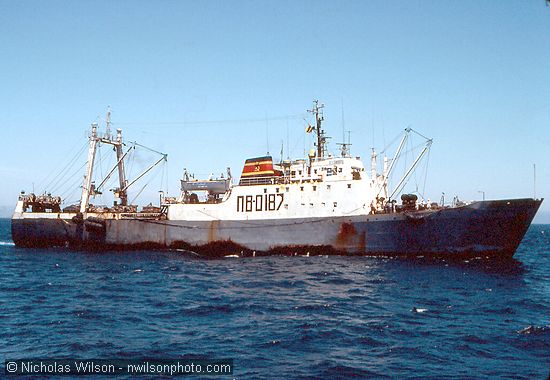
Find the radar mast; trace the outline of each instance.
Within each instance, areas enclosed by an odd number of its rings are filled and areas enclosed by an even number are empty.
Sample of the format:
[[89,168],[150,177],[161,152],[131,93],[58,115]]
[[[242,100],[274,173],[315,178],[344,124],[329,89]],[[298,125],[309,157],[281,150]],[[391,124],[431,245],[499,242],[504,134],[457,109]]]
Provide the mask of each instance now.
[[321,125],[324,120],[323,112],[324,104],[319,104],[319,100],[314,100],[312,109],[307,111],[315,115],[315,127],[309,127],[316,132],[317,138],[316,149],[317,147],[317,159],[321,159],[324,158],[326,151],[326,144],[329,137],[327,137]]

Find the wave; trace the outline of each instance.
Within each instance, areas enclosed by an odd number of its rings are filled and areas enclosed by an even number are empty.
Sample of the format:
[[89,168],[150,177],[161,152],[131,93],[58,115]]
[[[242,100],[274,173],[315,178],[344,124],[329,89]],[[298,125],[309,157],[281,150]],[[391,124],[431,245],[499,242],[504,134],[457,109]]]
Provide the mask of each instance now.
[[0,241],[0,246],[13,246],[15,245],[13,241]]

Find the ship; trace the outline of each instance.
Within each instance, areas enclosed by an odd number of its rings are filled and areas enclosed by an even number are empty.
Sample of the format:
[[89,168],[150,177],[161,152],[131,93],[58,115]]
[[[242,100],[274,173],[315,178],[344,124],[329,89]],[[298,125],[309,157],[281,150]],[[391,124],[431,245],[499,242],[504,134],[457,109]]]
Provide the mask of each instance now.
[[[46,193],[41,195],[20,193],[12,219],[12,236],[16,247],[67,247],[71,249],[113,250],[142,249],[172,249],[189,251],[206,257],[273,255],[342,255],[427,256],[451,258],[478,257],[510,259],[516,251],[543,200],[534,198],[491,200],[464,202],[455,199],[452,204],[429,202],[413,194],[401,193],[405,183],[430,148],[433,140],[425,138],[424,147],[398,183],[390,189],[389,180],[409,135],[416,132],[407,127],[393,157],[384,156],[382,171],[378,153],[372,150],[370,168],[365,166],[361,158],[350,154],[349,143],[342,143],[340,153],[336,155],[329,153],[327,147],[328,136],[323,128],[323,105],[315,100],[310,111],[313,121],[304,132],[313,134],[313,149],[302,159],[274,161],[273,156],[267,155],[246,159],[239,181],[234,181],[229,167],[226,176],[196,179],[186,169],[181,179],[179,195],[175,198],[161,195],[158,206],[150,204],[142,208],[128,203],[128,190],[137,179],[129,182],[125,173],[125,158],[128,151],[120,129],[112,136],[108,120],[106,133],[99,132],[97,123],[92,124],[88,140],[88,156],[79,204],[63,207],[63,198]],[[93,205],[92,201],[101,191],[105,179],[96,186],[93,176],[98,144],[112,145],[116,154],[116,163],[106,177],[118,172],[118,187],[112,190],[116,199],[110,207]],[[138,178],[168,157],[162,153],[160,158]]]

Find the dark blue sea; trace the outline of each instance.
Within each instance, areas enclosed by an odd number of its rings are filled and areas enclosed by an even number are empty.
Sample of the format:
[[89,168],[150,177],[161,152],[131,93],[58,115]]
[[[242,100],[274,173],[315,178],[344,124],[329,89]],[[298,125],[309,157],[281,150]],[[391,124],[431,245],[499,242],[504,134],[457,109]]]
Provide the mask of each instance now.
[[9,220],[0,220],[0,359],[4,377],[4,359],[41,358],[190,358],[234,358],[234,373],[229,378],[247,379],[256,378],[415,378],[546,379],[550,373],[550,225],[532,225],[513,260],[499,263],[476,259],[457,262],[361,257],[269,257],[205,259],[179,251],[89,252],[60,249],[17,249],[11,241]]

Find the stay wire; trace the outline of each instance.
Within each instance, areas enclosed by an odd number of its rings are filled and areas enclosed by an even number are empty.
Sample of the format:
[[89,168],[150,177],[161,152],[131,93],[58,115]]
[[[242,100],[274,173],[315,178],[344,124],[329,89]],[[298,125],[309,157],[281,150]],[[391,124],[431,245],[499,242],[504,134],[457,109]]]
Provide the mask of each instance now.
[[72,168],[77,161],[77,160],[84,150],[88,144],[86,142],[80,149],[67,163],[59,173],[43,188],[44,192],[49,188],[55,187],[61,179],[65,177],[66,173]]

